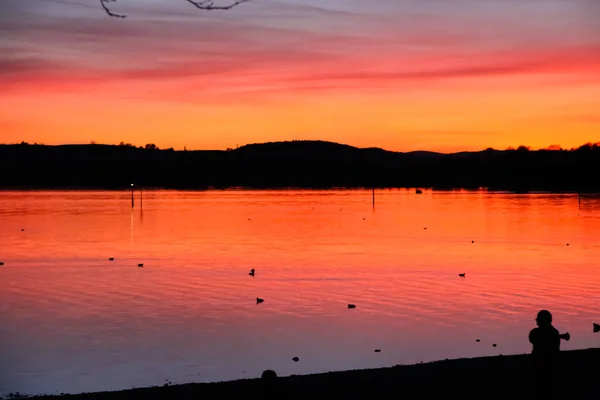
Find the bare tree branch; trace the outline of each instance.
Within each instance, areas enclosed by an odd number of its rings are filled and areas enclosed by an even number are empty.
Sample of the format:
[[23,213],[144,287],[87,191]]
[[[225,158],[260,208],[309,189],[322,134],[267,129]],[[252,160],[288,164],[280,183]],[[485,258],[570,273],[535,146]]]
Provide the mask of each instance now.
[[[227,5],[220,6],[214,4],[214,0],[184,0],[197,8],[203,10],[228,10],[233,8],[242,3],[249,1],[250,0],[236,0],[231,3]],[[117,14],[111,11],[107,4],[116,2],[118,0],[100,0],[101,5],[104,10],[108,16],[118,18],[126,18],[126,15],[122,14]]]
[[106,3],[112,2],[116,2],[116,0],[100,0],[100,2],[103,8],[107,14],[111,17],[122,18],[126,18],[126,15],[118,14],[111,12]]
[[215,6],[213,0],[185,0],[189,3],[193,5],[199,9],[206,10],[228,10],[242,3],[249,1],[250,0],[237,0],[229,5],[223,6]]

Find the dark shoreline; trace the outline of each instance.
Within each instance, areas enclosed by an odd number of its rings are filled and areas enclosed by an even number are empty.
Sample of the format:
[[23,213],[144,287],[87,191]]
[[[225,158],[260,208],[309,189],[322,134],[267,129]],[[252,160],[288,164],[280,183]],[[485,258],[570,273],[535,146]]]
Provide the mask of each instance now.
[[338,187],[357,188],[436,188],[441,189],[468,188],[472,189],[485,188],[496,191],[511,191],[519,193],[531,191],[574,192],[600,192],[600,180],[589,179],[589,174],[600,169],[600,143],[589,143],[572,150],[530,150],[524,146],[513,150],[487,149],[479,152],[441,153],[418,151],[403,153],[374,148],[358,148],[341,144],[321,141],[294,141],[248,145],[226,151],[176,151],[172,149],[161,150],[150,144],[143,149],[127,145],[69,145],[51,146],[22,144],[18,145],[0,145],[0,188],[78,188],[129,189],[132,183],[139,188],[194,189],[246,187],[255,189],[296,187],[322,189]]
[[[37,399],[109,400],[140,399],[151,400],[155,399],[254,398],[345,398],[367,398],[372,395],[386,393],[385,397],[406,398],[442,398],[458,396],[464,398],[497,398],[508,396],[515,398],[540,398],[540,383],[532,377],[530,354],[449,360],[396,367],[335,372],[307,375],[296,375],[278,378],[273,385],[266,385],[263,379],[250,379],[212,383],[194,383],[168,386],[141,388],[120,391],[58,396],[54,395],[31,397]],[[600,347],[583,350],[562,351],[560,357],[560,365],[551,376],[545,376],[543,380],[546,389],[553,394],[550,398],[576,399],[597,397],[600,392],[597,381],[600,376]]]

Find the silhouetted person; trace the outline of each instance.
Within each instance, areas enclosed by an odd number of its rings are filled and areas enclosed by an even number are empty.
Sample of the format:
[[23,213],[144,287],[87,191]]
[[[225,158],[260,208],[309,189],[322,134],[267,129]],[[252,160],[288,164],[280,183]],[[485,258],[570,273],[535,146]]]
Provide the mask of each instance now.
[[536,321],[538,327],[531,330],[529,336],[529,341],[533,344],[532,354],[537,357],[535,358],[552,356],[560,351],[560,335],[557,329],[552,326],[552,316],[550,312],[546,310],[542,310],[537,314]]
[[542,310],[537,314],[536,321],[538,327],[531,330],[529,336],[529,341],[533,344],[532,354],[534,371],[535,387],[538,394],[543,395],[550,394],[553,389],[550,384],[553,382],[554,372],[558,365],[558,360],[560,349],[560,339],[569,340],[571,335],[567,333],[561,335],[557,329],[552,325],[552,316],[550,312],[546,310]]
[[552,316],[550,312],[546,310],[541,310],[536,317],[536,322],[538,327],[531,330],[529,336],[529,341],[533,344],[532,354],[539,360],[546,359],[550,360],[554,359],[560,350],[560,340],[563,339],[568,341],[570,338],[570,334],[566,333],[561,335],[558,331],[552,324]]

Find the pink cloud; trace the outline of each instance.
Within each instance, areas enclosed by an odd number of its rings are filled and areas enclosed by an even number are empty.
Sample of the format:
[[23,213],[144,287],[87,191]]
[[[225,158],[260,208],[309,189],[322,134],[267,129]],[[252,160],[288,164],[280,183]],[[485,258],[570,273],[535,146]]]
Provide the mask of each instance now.
[[147,19],[123,21],[107,18],[98,10],[87,7],[80,18],[49,18],[39,15],[25,22],[9,19],[1,26],[11,33],[0,56],[0,84],[6,90],[54,90],[85,91],[114,86],[130,85],[135,96],[136,86],[145,83],[154,87],[153,92],[181,95],[182,91],[213,92],[233,83],[231,89],[243,93],[337,90],[352,90],[455,79],[474,79],[542,74],[560,76],[563,81],[600,82],[600,43],[582,35],[580,43],[565,43],[550,36],[542,42],[532,42],[527,35],[545,31],[523,30],[522,44],[506,47],[503,36],[514,40],[516,34],[503,24],[509,19],[514,22],[516,15],[475,14],[442,13],[441,3],[387,15],[383,11],[402,7],[375,0],[371,10],[351,1],[343,9],[328,1],[297,4],[287,3],[271,8],[261,4],[233,13],[190,18],[188,9],[183,7],[149,6],[145,15],[140,3],[122,1]]

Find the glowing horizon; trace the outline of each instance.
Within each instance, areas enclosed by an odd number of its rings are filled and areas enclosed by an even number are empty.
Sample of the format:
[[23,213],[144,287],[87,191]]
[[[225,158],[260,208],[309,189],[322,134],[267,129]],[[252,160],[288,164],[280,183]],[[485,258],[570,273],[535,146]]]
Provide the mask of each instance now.
[[570,148],[597,141],[600,125],[600,36],[597,25],[600,15],[600,3],[592,0],[548,0],[543,3],[508,0],[402,2],[374,1],[254,0],[224,12],[201,12],[183,1],[119,0],[113,10],[129,14],[127,20],[109,18],[98,5],[79,1],[6,0],[0,4],[0,86],[0,143],[36,142],[47,144],[97,143],[116,144],[122,141],[138,146],[154,142],[159,148],[222,149],[253,143],[295,140],[323,140],[363,147],[378,147],[393,151],[427,150],[445,152],[528,146],[536,149],[555,145]]

